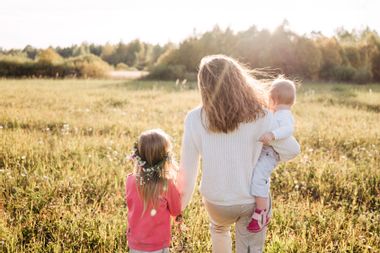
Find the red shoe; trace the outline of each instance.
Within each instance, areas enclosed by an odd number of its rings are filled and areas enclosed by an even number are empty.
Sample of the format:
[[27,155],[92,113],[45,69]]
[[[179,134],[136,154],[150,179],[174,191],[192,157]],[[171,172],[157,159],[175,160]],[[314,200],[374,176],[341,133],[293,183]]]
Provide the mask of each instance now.
[[270,218],[268,215],[266,210],[264,210],[256,209],[253,214],[251,222],[248,224],[247,229],[250,232],[254,233],[258,233],[270,223]]

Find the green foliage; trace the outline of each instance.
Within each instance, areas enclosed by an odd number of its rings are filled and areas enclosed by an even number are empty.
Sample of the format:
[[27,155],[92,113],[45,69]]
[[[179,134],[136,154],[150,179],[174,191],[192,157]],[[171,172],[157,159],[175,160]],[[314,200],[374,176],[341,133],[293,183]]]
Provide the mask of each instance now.
[[181,79],[185,78],[185,73],[186,67],[182,65],[173,65],[159,64],[152,68],[152,69],[149,74],[146,78],[148,79],[161,80],[172,80]]
[[123,63],[129,66],[134,66],[136,63],[137,53],[140,49],[140,42],[138,41],[134,41],[129,44],[128,45],[121,42],[112,50],[110,54],[103,56],[105,60],[111,64],[115,65],[119,63]]
[[340,65],[332,68],[332,71],[328,74],[331,76],[333,76],[336,81],[345,82],[347,82],[352,81],[356,73],[356,69],[351,66],[344,66]]
[[59,47],[55,48],[56,52],[62,56],[60,57],[66,58],[73,57],[74,55],[74,51],[76,46],[70,46],[72,47],[67,47],[63,48]]
[[93,55],[87,55],[66,59],[64,60],[50,50],[49,51],[41,53],[38,61],[32,61],[26,58],[18,57],[12,57],[8,56],[4,57],[0,57],[0,76],[5,77],[14,77],[18,78],[29,77],[51,77],[55,78],[70,77],[94,77],[92,78],[105,77],[110,68],[109,65],[98,57]]
[[349,63],[352,67],[356,68],[360,67],[361,63],[360,54],[360,52],[358,48],[352,45],[349,45],[344,47],[344,53]]
[[[151,70],[151,78],[173,79],[189,77],[193,80],[201,58],[211,54],[225,54],[236,58],[251,68],[269,68],[275,73],[284,74],[289,77],[306,80],[321,80],[359,83],[363,84],[374,81],[380,82],[380,37],[376,32],[367,28],[360,30],[348,31],[342,28],[338,29],[335,36],[327,37],[320,33],[315,33],[300,35],[289,29],[288,23],[285,21],[278,27],[273,32],[253,26],[246,30],[236,33],[230,29],[222,29],[216,26],[211,30],[201,34],[195,34],[185,39],[177,45],[169,43],[163,46],[146,43],[139,40],[134,40],[128,43],[121,42],[114,44],[99,45],[84,43],[63,48],[50,48],[42,50],[27,46],[23,49],[0,50],[0,55],[25,58],[47,64],[50,69],[52,65],[58,65],[72,58],[84,56],[91,54],[97,56],[117,69],[125,65],[130,69],[145,70]],[[104,67],[98,62],[82,68],[87,74],[76,73],[75,76],[88,76],[100,71]],[[30,69],[30,67],[14,64],[11,69],[16,72],[1,76],[20,76],[19,72],[26,73],[25,68]],[[71,75],[75,71],[69,70],[63,73],[59,71],[59,75],[67,73]],[[0,69],[0,74],[6,71]]]
[[373,53],[372,58],[371,64],[372,68],[371,71],[373,75],[373,79],[378,82],[380,81],[380,39],[376,41],[377,50]]
[[[183,128],[183,122],[186,112],[201,102],[198,90],[182,89],[173,82],[96,80],[75,80],[0,80],[0,136],[0,252],[127,252],[127,244],[125,235],[127,224],[127,212],[124,202],[125,178],[132,170],[132,166],[125,158],[130,152],[134,142],[141,131],[159,126],[173,136],[175,154],[179,155]],[[273,217],[268,229],[265,252],[321,252],[379,252],[380,238],[380,152],[380,128],[375,127],[380,120],[380,85],[352,85],[315,83],[302,85],[298,90],[297,103],[293,110],[297,125],[295,134],[303,150],[295,160],[278,165],[272,176]],[[173,230],[172,252],[179,252],[174,248],[184,243],[184,252],[211,252],[208,218],[197,188],[191,203],[184,213],[184,223],[187,227],[181,238],[177,230]]]
[[101,58],[110,64],[115,65],[121,63],[125,64],[130,67],[134,67],[140,70],[142,70],[154,64],[160,55],[163,51],[159,45],[154,46],[146,43],[141,42],[138,40],[134,40],[127,44],[125,44],[122,42],[116,45],[106,44],[102,49]]
[[0,55],[0,61],[12,62],[19,63],[25,63],[32,62],[32,60],[31,60],[23,54],[17,53],[19,54],[6,54]]
[[287,28],[285,23],[276,29],[271,35],[271,41],[266,45],[267,51],[267,55],[266,55],[268,63],[267,66],[281,69],[282,73],[292,74],[296,73],[295,66],[296,68],[295,49],[294,42],[293,42],[296,37],[296,35]]
[[373,77],[371,70],[367,67],[362,67],[357,70],[356,71],[352,79],[355,83],[361,84],[365,84],[371,82]]
[[118,63],[115,67],[116,70],[128,70],[129,69],[128,65],[127,65],[124,63]]
[[96,56],[92,55],[83,55],[85,56],[81,56],[74,58],[68,59],[66,65],[67,66],[75,67],[74,68],[80,77],[104,77],[110,69],[109,65],[100,58]]
[[298,75],[309,80],[317,80],[319,77],[319,72],[321,67],[322,61],[322,57],[321,52],[317,45],[315,41],[300,37],[302,38],[297,38],[295,48],[296,65],[295,70],[296,75]]
[[334,69],[340,66],[343,62],[342,56],[341,53],[341,48],[338,41],[334,38],[321,38],[318,42],[322,55],[323,60],[320,72],[321,77],[327,80],[334,80]]
[[39,50],[29,45],[27,45],[22,51],[22,52],[27,54],[25,55],[30,59],[34,60],[37,56],[39,54]]
[[237,58],[254,68],[264,68],[268,67],[290,76],[297,77],[308,80],[323,80],[362,83],[371,82],[373,77],[378,81],[378,68],[368,66],[379,66],[378,61],[380,44],[378,35],[372,31],[365,31],[361,33],[339,30],[337,38],[333,37],[326,37],[320,34],[314,37],[300,36],[291,31],[285,22],[272,33],[267,30],[259,30],[254,26],[245,31],[235,34],[230,29],[222,30],[217,27],[199,36],[194,36],[185,40],[176,48],[172,48],[161,55],[152,71],[161,73],[165,69],[167,73],[170,66],[180,65],[185,67],[185,72],[195,73],[200,60],[204,55],[223,53]]
[[51,48],[47,48],[49,49],[43,50],[38,54],[38,62],[44,64],[54,64],[59,63],[62,61],[62,57]]

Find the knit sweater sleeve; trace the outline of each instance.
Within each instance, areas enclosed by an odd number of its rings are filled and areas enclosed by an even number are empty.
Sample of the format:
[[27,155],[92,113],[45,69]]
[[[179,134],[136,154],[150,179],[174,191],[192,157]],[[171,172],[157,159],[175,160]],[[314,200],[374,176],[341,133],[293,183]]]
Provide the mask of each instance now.
[[182,141],[181,155],[178,182],[181,193],[182,211],[190,201],[193,194],[195,188],[198,171],[199,158],[200,154],[199,149],[199,144],[196,139],[194,135],[193,123],[194,119],[192,114],[190,112],[186,117],[184,127],[184,131]]

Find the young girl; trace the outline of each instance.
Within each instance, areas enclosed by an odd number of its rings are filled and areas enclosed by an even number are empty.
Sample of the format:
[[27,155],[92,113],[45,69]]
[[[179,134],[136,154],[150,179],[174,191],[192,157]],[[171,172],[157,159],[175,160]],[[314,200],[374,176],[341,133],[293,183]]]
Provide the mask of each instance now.
[[134,152],[131,157],[135,164],[135,172],[127,176],[126,185],[126,201],[128,209],[128,223],[127,238],[130,251],[134,253],[151,252],[169,252],[171,233],[170,216],[180,216],[181,208],[180,194],[174,182],[175,178],[175,163],[172,159],[170,137],[163,131],[159,129],[144,131],[138,139]]
[[276,152],[270,145],[271,142],[275,140],[283,140],[293,135],[294,129],[294,120],[291,112],[291,108],[295,101],[296,93],[295,85],[292,81],[280,78],[272,83],[269,93],[269,104],[270,108],[274,113],[274,119],[276,120],[278,128],[277,128],[270,132],[264,133],[259,139],[264,145],[260,154],[251,182],[251,194],[255,197],[256,203],[256,208],[252,216],[252,219],[247,228],[250,231],[254,233],[260,232],[269,222],[269,217],[267,213],[268,202],[270,183],[270,177],[273,170],[277,165],[279,161],[279,156]]

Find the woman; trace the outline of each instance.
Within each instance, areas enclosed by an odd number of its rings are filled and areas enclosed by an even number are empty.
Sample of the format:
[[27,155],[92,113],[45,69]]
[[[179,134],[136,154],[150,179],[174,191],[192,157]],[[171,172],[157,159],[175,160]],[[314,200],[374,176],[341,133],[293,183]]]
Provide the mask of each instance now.
[[[202,106],[194,109],[188,113],[185,122],[180,169],[180,178],[182,186],[182,208],[186,207],[190,200],[194,190],[197,178],[199,157],[202,158],[202,172],[200,190],[206,210],[209,216],[212,242],[212,250],[217,253],[232,252],[232,244],[230,230],[232,224],[236,223],[236,252],[263,252],[266,231],[265,227],[260,233],[252,234],[246,229],[255,206],[254,199],[250,194],[250,180],[263,144],[257,141],[262,134],[275,128],[276,124],[273,119],[273,115],[266,107],[266,95],[258,81],[253,79],[246,70],[234,59],[222,55],[206,56],[201,61],[198,76],[198,84],[202,99]],[[282,141],[276,141],[271,144],[283,162],[295,157],[301,151],[295,139],[291,137]],[[267,209],[271,213],[271,200]]]

